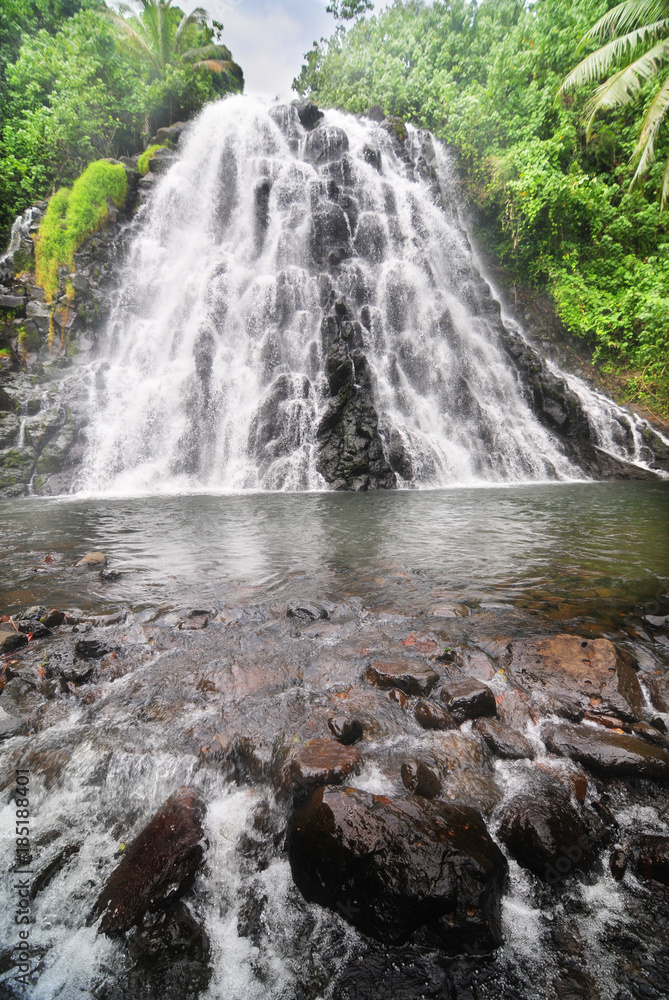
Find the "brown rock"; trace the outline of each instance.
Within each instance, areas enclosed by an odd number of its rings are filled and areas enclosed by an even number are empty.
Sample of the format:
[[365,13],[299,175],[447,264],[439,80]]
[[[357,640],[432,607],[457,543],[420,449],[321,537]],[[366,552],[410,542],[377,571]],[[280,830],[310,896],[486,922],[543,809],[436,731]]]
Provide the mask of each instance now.
[[626,656],[607,639],[592,639],[563,634],[554,636],[541,636],[509,643],[509,658],[506,669],[510,679],[520,687],[535,694],[542,693],[557,701],[576,704],[583,710],[595,710],[599,714],[620,715],[623,719],[634,720],[642,713],[643,697],[637,677]]
[[351,745],[360,740],[363,735],[363,729],[362,725],[358,720],[344,716],[337,716],[328,719],[328,726],[336,740],[344,745]]
[[504,759],[535,758],[535,750],[527,738],[514,730],[499,719],[489,718],[478,718],[473,724],[473,731],[482,737],[490,752]]
[[419,660],[404,660],[388,663],[375,662],[369,666],[365,672],[365,679],[381,688],[398,688],[407,694],[420,696],[429,694],[438,679],[438,674],[424,662]]
[[494,694],[488,686],[483,682],[470,677],[462,677],[447,683],[442,689],[440,695],[448,710],[458,723],[481,716],[494,716],[496,712],[496,706]]
[[360,753],[354,747],[344,745],[332,738],[318,738],[292,748],[278,772],[275,782],[276,789],[282,794],[293,793],[310,789],[319,785],[340,784],[352,773],[358,770],[361,763]]
[[28,637],[24,634],[13,629],[0,629],[0,655],[8,653],[28,643]]
[[402,691],[398,688],[394,688],[389,691],[389,698],[393,701],[397,702],[401,708],[405,709],[409,702],[408,696]]
[[292,819],[287,842],[293,880],[307,900],[330,908],[367,935],[386,943],[401,944],[424,925],[450,954],[474,947],[477,954],[492,950],[501,943],[500,904],[507,873],[506,861],[489,835],[482,818],[475,810],[449,803],[431,802],[415,797],[390,799],[354,789],[318,789]]
[[184,786],[161,807],[150,822],[129,846],[119,864],[109,877],[96,902],[89,923],[101,916],[100,930],[111,936],[124,932],[141,922],[146,912],[158,909],[184,893],[192,882],[203,857],[203,819],[207,807],[199,792],[192,787]]
[[58,609],[52,607],[42,619],[42,623],[47,627],[51,629],[58,627],[65,622],[65,613]]
[[76,566],[92,569],[100,569],[107,565],[107,559],[105,554],[100,551],[93,551],[86,554],[82,559],[77,562]]
[[669,673],[655,673],[653,674],[644,674],[643,679],[648,689],[651,702],[655,709],[660,712],[669,713]]
[[436,730],[445,730],[457,728],[457,722],[447,710],[434,703],[425,700],[421,700],[416,704],[415,711],[415,717],[420,726],[425,729]]
[[669,837],[658,835],[650,835],[646,834],[635,837],[629,853],[631,867],[635,874],[642,879],[656,882],[669,887]]
[[587,768],[608,777],[636,776],[660,780],[669,780],[669,752],[634,736],[585,725],[566,725],[547,725],[542,731],[542,737],[549,751],[578,761]]
[[411,760],[403,763],[401,767],[401,775],[404,786],[412,793],[426,798],[433,798],[439,793],[441,786],[440,780],[433,770],[421,761]]

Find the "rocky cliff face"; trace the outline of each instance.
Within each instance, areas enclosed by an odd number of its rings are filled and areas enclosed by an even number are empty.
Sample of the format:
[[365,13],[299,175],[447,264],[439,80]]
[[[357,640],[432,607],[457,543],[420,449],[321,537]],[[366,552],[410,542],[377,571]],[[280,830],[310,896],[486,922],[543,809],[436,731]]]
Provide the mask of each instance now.
[[[300,397],[307,401],[315,469],[325,483],[337,490],[391,489],[422,481],[413,441],[381,411],[390,394],[412,380],[418,392],[435,375],[409,334],[410,294],[398,276],[395,290],[387,284],[384,320],[363,277],[350,267],[357,260],[377,271],[385,259],[389,240],[402,243],[393,192],[387,188],[387,224],[365,204],[365,193],[357,189],[349,138],[342,127],[322,124],[323,114],[312,104],[297,101],[293,108],[273,108],[270,115],[288,139],[292,154],[298,154],[321,178],[313,191],[306,246],[306,267],[321,284],[320,344],[314,344],[308,376],[279,371],[251,423],[247,449],[260,474],[302,442],[305,429],[291,423],[288,406]],[[132,234],[154,184],[176,159],[184,124],[161,130],[153,140],[166,146],[152,157],[145,177],[137,170],[137,157],[125,160],[129,195],[122,213],[110,206],[106,227],[88,238],[74,256],[75,270],[60,269],[58,294],[50,304],[34,280],[33,240],[46,204],[34,205],[16,224],[11,249],[0,261],[0,496],[67,493],[75,485],[86,447],[91,393],[104,400],[105,366],[99,363],[98,340],[112,310],[125,294],[118,281]],[[669,470],[669,447],[649,426],[636,424],[624,411],[612,407],[604,434],[580,394],[515,330],[502,323],[499,304],[474,265],[467,263],[458,279],[458,294],[474,326],[483,330],[509,366],[517,390],[564,457],[592,478],[653,478]],[[457,221],[457,208],[444,192],[439,174],[437,153],[429,133],[408,133],[400,119],[387,118],[379,123],[394,156],[411,181],[422,180],[467,248],[467,238]],[[470,434],[478,435],[478,473],[485,478],[488,463],[492,467],[504,427],[492,427],[485,403],[460,357],[460,374],[446,373],[451,382],[439,392]],[[218,393],[211,383],[216,337],[205,329],[197,339],[195,362],[200,410],[209,413]],[[270,176],[253,188],[255,253],[262,254],[270,224],[272,181]],[[226,227],[239,195],[234,176],[225,176],[226,155],[222,156],[219,198],[213,209],[219,227]],[[382,321],[399,346],[388,358],[384,404],[379,388],[377,351]],[[388,148],[370,143],[362,151],[363,161],[382,175]],[[193,467],[176,462],[180,470],[198,472],[199,432],[196,426],[187,434]],[[458,341],[447,310],[439,321],[444,339]],[[262,364],[270,365],[269,346]]]

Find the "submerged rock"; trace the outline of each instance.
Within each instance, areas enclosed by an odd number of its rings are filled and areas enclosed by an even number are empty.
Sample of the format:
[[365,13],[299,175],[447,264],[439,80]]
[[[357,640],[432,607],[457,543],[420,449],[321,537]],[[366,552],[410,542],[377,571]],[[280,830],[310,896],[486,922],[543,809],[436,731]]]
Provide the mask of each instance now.
[[669,752],[634,736],[585,725],[566,725],[547,725],[542,731],[542,737],[549,751],[576,760],[588,768],[607,777],[635,776],[663,780],[669,780]]
[[630,866],[636,875],[644,880],[658,883],[669,888],[669,836],[644,834],[635,837],[629,851]]
[[535,758],[535,751],[529,740],[499,719],[485,718],[479,718],[474,722],[473,731],[482,737],[488,749],[497,756],[508,759]]
[[496,706],[494,694],[486,684],[474,678],[463,677],[447,683],[442,689],[440,695],[448,710],[458,723],[481,716],[494,716],[496,712]]
[[438,674],[423,661],[374,662],[366,669],[365,678],[380,688],[397,688],[409,695],[428,695],[438,680]]
[[475,810],[447,803],[428,802],[419,798],[391,799],[355,789],[317,789],[291,820],[288,841],[289,860],[295,882],[306,899],[332,909],[363,933],[383,942],[400,944],[420,928],[426,927],[446,952],[457,953],[468,947],[481,954],[493,950],[502,942],[500,903],[508,869],[503,855],[491,839],[480,815]]
[[361,739],[363,735],[363,729],[362,725],[358,720],[349,718],[345,716],[332,717],[328,721],[328,727],[337,741],[345,745],[352,745]]
[[206,810],[206,805],[200,793],[192,787],[184,786],[161,807],[150,822],[128,847],[120,863],[108,878],[93,908],[90,923],[101,916],[100,931],[111,936],[124,932],[141,922],[146,912],[158,910],[183,894],[191,885],[203,857],[204,849],[202,843],[204,833],[202,823]]

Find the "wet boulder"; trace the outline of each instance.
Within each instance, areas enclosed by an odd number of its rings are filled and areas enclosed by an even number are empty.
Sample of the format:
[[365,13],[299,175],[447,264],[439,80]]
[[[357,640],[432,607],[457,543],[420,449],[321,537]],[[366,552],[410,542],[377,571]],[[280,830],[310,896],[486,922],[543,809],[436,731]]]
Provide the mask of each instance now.
[[439,793],[441,786],[439,778],[435,771],[422,761],[410,760],[403,763],[401,767],[401,775],[404,786],[412,793],[425,798],[433,798]]
[[669,887],[669,836],[644,834],[635,837],[628,851],[630,866],[637,877]]
[[97,639],[81,639],[76,642],[75,647],[75,652],[77,656],[83,659],[99,659],[107,655],[112,652],[112,647],[104,641]]
[[607,639],[599,638],[593,640],[577,636],[563,634],[552,636],[539,636],[510,643],[504,665],[510,680],[520,688],[535,695],[542,694],[556,702],[574,704],[585,710],[606,714],[620,715],[623,719],[635,719],[640,716],[643,706],[643,697],[637,676],[626,655]]
[[295,100],[290,103],[296,111],[301,124],[307,131],[315,128],[320,120],[324,117],[324,113],[320,110],[314,101],[306,100]]
[[361,723],[356,719],[345,716],[338,716],[328,719],[328,726],[334,737],[338,742],[344,745],[351,745],[359,741],[363,735],[363,728]]
[[286,617],[307,621],[326,620],[330,618],[329,610],[324,605],[318,604],[308,601],[298,601],[288,605],[286,612]]
[[361,766],[361,758],[359,753],[353,746],[346,746],[332,738],[317,738],[292,748],[283,763],[279,768],[275,780],[275,786],[279,794],[301,794],[319,785],[332,784],[340,784]]
[[403,661],[374,662],[368,667],[365,673],[366,679],[380,688],[389,689],[397,688],[409,695],[428,695],[438,680],[438,675],[425,661],[415,660],[401,660]]
[[457,722],[453,716],[445,709],[435,703],[424,700],[420,700],[416,705],[415,710],[415,716],[416,720],[422,728],[430,730],[447,730],[457,728]]
[[0,656],[9,653],[28,643],[28,639],[26,635],[21,632],[9,627],[0,628]]
[[479,718],[474,722],[473,729],[483,740],[489,751],[496,756],[506,759],[534,758],[536,752],[529,740],[524,736],[499,719],[485,718]]
[[139,924],[147,912],[159,910],[180,896],[190,887],[203,858],[203,822],[206,806],[200,793],[192,787],[184,786],[161,807],[150,822],[127,848],[119,864],[107,880],[94,906],[90,922],[101,916],[100,930],[110,936],[122,933]]
[[307,135],[304,148],[304,159],[316,166],[341,159],[348,150],[349,142],[346,132],[337,126],[321,124]]
[[595,860],[595,851],[590,832],[584,820],[574,807],[566,790],[555,782],[537,775],[528,791],[516,795],[504,806],[498,833],[499,837],[519,864],[548,882],[556,882],[577,868],[588,869]]
[[101,569],[107,565],[107,559],[105,554],[100,551],[93,551],[88,553],[80,560],[76,564],[78,567],[82,567],[88,569]]
[[470,677],[463,677],[447,683],[441,690],[440,697],[448,710],[458,723],[481,716],[494,716],[496,712],[496,706],[494,694],[488,686],[483,682]]
[[545,726],[542,731],[542,738],[550,752],[576,760],[585,767],[603,776],[612,778],[630,776],[660,780],[669,780],[669,752],[632,735],[592,726],[563,724]]
[[507,873],[506,860],[489,835],[482,818],[475,810],[449,803],[431,802],[419,798],[393,799],[350,788],[336,789],[318,788],[304,806],[293,814],[289,830],[288,851],[294,881],[306,899],[334,910],[364,934],[386,943],[401,944],[420,928],[426,928],[446,951],[453,954],[473,946],[480,954],[494,949],[502,942],[500,904]]
[[25,720],[8,712],[2,707],[0,707],[0,741],[6,739],[19,735],[25,735],[28,731],[28,724]]

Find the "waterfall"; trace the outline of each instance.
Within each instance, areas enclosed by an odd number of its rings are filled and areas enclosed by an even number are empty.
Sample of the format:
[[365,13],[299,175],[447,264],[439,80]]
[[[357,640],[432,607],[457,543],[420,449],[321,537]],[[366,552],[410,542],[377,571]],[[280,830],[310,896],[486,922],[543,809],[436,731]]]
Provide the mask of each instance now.
[[425,134],[411,129],[404,144],[375,122],[328,110],[315,130],[303,129],[295,106],[269,107],[250,98],[234,97],[206,107],[183,140],[179,158],[158,183],[136,222],[92,390],[88,446],[78,486],[93,491],[367,488],[577,479],[585,477],[556,437],[534,414],[504,343],[499,307],[475,266],[468,240],[438,182],[443,162],[425,168]]

